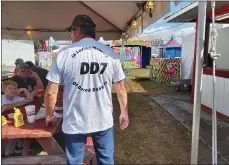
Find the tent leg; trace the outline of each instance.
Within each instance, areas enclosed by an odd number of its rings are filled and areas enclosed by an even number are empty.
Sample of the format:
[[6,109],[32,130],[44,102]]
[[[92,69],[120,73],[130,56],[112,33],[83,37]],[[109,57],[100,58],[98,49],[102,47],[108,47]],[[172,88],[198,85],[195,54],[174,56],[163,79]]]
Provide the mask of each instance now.
[[122,36],[122,47],[120,55],[120,59],[124,73],[126,78],[125,81],[125,86],[127,83],[127,71],[128,70],[124,69],[124,61],[125,49],[123,48],[125,48],[124,44],[124,40]]
[[206,13],[206,9],[207,1],[199,1],[198,10],[198,22],[197,41],[196,59],[195,78],[195,82],[194,97],[193,116],[192,136],[192,140],[191,157],[191,164],[197,164],[198,160],[198,156],[199,138],[200,116],[201,104],[202,79],[203,63],[204,44],[205,36]]
[[121,56],[124,56],[124,39],[122,37],[122,47]]

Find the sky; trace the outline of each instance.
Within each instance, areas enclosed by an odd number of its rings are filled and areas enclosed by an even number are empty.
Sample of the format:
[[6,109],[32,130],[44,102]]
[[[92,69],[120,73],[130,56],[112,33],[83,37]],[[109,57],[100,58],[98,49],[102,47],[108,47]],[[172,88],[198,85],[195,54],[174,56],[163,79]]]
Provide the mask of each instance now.
[[[173,1],[170,1],[170,12],[143,30],[143,34],[135,34],[137,35],[132,38],[137,39],[149,40],[156,39],[163,39],[165,43],[168,42],[172,35],[174,35],[175,39],[181,44],[182,44],[182,36],[185,36],[191,34],[195,32],[195,23],[167,23],[164,19],[168,16],[178,11],[191,3],[190,1],[188,2],[180,2],[176,7]],[[103,43],[107,43],[112,41],[105,41],[101,38],[99,41]],[[175,28],[170,28],[173,27]],[[154,32],[157,31],[159,32]]]
[[[181,43],[181,37],[184,36],[188,35],[195,32],[195,23],[184,23],[186,24],[178,23],[165,23],[167,22],[163,19],[170,15],[178,11],[184,7],[190,4],[192,2],[180,2],[176,7],[173,1],[171,1],[170,4],[170,12],[154,23],[149,26],[145,29],[144,28],[143,34],[138,34],[136,37],[140,39],[150,39],[148,40],[157,39],[163,39],[165,42],[169,40],[172,35],[174,35],[176,40],[180,43]],[[173,27],[175,27],[174,28],[170,28]],[[154,32],[157,31],[159,31],[158,32]],[[178,26],[176,27],[173,26]],[[160,31],[157,30],[162,30]]]

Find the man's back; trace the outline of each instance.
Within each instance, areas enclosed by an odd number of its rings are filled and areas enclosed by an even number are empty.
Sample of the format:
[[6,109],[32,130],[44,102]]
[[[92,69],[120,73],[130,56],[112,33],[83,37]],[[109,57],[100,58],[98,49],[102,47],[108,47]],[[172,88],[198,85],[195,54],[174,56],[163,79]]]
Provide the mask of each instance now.
[[118,55],[110,48],[90,38],[85,38],[60,51],[57,57],[56,65],[52,65],[50,72],[47,77],[52,82],[57,82],[57,76],[52,75],[52,71],[58,69],[59,75],[61,75],[61,81],[64,86],[64,119],[63,126],[65,133],[73,134],[95,132],[105,130],[113,126],[113,118],[112,113],[113,109],[112,104],[112,82],[117,82],[123,80],[125,78]]

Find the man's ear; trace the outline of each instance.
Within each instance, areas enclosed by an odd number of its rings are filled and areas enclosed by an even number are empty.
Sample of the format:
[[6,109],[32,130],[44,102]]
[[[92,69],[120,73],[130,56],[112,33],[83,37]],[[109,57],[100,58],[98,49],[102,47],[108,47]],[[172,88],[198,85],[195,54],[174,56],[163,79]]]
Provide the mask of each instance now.
[[75,32],[76,36],[79,36],[81,32],[81,31],[80,27],[76,27]]

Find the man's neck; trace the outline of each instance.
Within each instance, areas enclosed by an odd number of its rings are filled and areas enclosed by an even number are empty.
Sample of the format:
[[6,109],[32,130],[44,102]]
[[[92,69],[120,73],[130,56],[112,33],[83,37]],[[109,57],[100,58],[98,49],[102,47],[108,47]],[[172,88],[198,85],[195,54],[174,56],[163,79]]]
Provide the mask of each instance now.
[[72,42],[72,44],[80,41],[83,39],[87,39],[85,38],[90,39],[94,39],[92,37],[88,36],[82,36],[77,40],[78,41]]
[[5,95],[8,100],[12,101],[14,97],[15,96],[9,96]]

